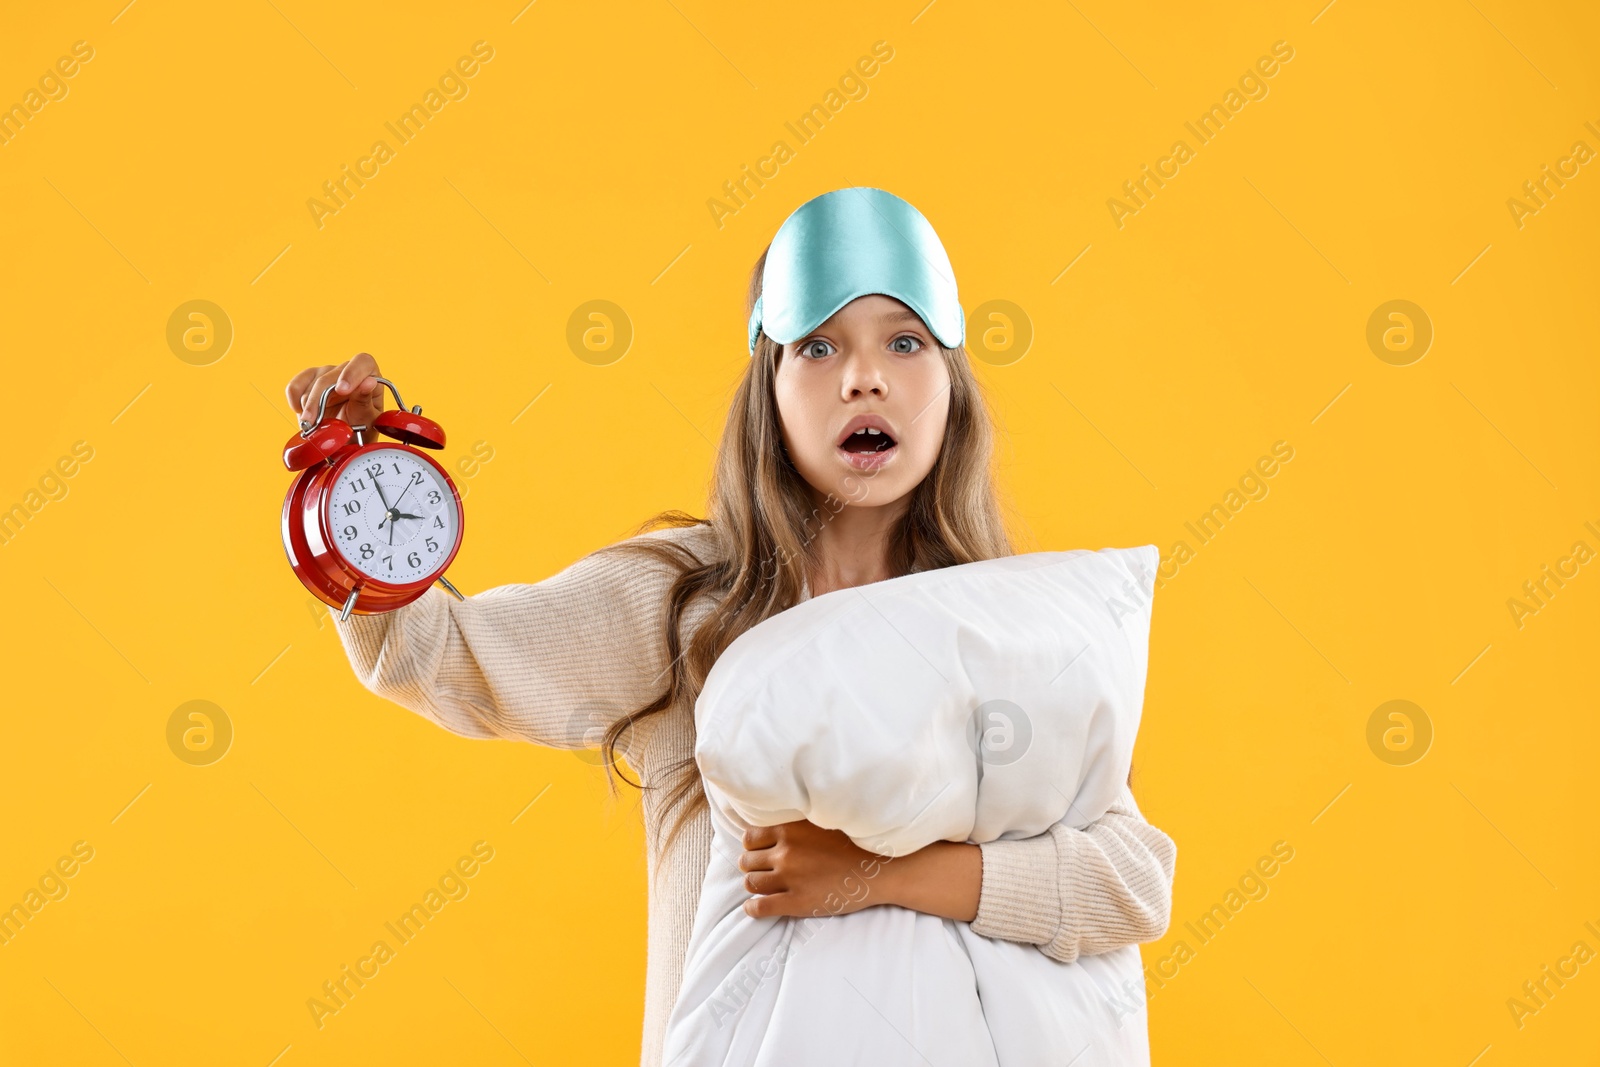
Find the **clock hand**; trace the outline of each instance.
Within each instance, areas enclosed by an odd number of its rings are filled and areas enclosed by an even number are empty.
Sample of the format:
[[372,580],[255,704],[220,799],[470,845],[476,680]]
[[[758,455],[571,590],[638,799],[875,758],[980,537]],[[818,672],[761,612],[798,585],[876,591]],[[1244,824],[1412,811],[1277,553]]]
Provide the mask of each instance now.
[[[381,527],[391,519],[406,518],[420,519],[422,517],[399,512],[398,507],[414,482],[409,481],[393,506],[384,501],[386,512],[385,518],[379,522],[378,526]],[[379,488],[380,500],[383,500],[381,488],[375,477],[374,482]],[[393,525],[391,525],[390,543],[392,546]]]
[[[397,513],[395,509],[399,502],[398,498],[394,506],[389,505],[384,496],[381,484],[374,475],[373,482],[382,503],[383,503],[386,513],[385,517],[378,523],[379,529],[392,518],[396,517]],[[392,544],[392,533],[393,527],[391,526],[390,544]]]

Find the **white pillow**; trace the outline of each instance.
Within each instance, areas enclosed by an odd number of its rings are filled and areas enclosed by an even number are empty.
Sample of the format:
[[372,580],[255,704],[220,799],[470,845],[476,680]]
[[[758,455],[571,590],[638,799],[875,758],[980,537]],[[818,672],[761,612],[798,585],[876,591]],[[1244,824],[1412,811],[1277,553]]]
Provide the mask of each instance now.
[[1081,829],[1105,813],[1128,775],[1147,675],[1150,606],[1159,554],[1154,544],[1132,548],[1035,552],[926,571],[816,596],[748,630],[725,650],[709,674],[696,706],[696,757],[711,799],[728,821],[757,827],[802,819],[847,833],[858,846],[888,856],[901,856],[939,840],[982,842],[1034,836],[1059,821]]

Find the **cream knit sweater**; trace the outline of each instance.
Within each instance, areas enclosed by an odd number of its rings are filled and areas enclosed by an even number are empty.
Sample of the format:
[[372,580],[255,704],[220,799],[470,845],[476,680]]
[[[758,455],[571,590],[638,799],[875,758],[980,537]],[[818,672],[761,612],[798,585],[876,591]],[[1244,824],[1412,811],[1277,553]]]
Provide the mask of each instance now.
[[[665,689],[664,593],[672,575],[665,564],[632,554],[588,554],[544,581],[496,587],[459,602],[436,585],[414,603],[383,615],[353,616],[336,627],[355,673],[368,689],[458,734],[476,738],[514,738],[562,749],[594,748],[602,728],[638,709]],[[988,937],[1030,943],[1060,961],[1159,938],[1169,925],[1176,847],[1169,837],[1146,821],[1126,788],[1112,812],[1082,831],[1057,826],[1033,838],[982,844],[981,896],[972,931]],[[641,1067],[660,1067],[663,1034],[678,989],[703,878],[711,861],[711,822],[702,810],[686,828],[670,854],[663,857],[658,792],[646,791],[642,802],[648,854],[648,935]],[[676,709],[647,717],[623,735],[620,751],[646,786],[660,781],[670,766],[694,754],[693,709]],[[673,538],[703,560],[716,548],[708,526],[653,530],[640,536]],[[711,608],[703,597],[685,611],[682,630],[687,639]]]

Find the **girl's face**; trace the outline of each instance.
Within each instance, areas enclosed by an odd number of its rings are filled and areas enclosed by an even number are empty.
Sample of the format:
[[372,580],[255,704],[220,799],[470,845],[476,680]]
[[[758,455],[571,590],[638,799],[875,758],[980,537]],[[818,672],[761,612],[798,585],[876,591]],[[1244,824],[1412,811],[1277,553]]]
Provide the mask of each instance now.
[[814,491],[860,506],[882,506],[903,498],[927,476],[938,457],[948,417],[950,380],[946,363],[933,335],[917,314],[898,300],[874,293],[851,301],[805,338],[784,346],[774,381],[781,432],[790,460]]

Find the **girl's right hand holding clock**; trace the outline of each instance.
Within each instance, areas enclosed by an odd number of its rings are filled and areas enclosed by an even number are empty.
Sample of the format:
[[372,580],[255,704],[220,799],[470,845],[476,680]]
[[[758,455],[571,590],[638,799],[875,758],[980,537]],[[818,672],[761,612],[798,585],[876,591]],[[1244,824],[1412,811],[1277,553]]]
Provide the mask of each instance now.
[[308,367],[295,375],[286,386],[286,399],[302,424],[308,426],[316,422],[321,394],[331,385],[336,386],[328,398],[324,418],[340,418],[352,426],[370,426],[373,420],[384,411],[384,387],[378,383],[379,369],[374,358],[366,353],[360,353],[353,358],[340,364]]

